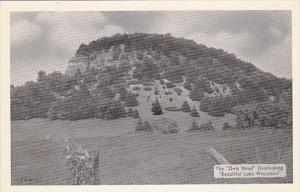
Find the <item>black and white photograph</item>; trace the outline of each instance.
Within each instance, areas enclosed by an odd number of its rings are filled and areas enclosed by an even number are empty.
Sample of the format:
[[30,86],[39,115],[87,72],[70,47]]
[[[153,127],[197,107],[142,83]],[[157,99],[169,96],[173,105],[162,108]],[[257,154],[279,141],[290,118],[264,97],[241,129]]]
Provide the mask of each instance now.
[[292,12],[288,10],[164,10],[108,11],[10,11],[10,98],[11,186],[30,185],[162,185],[195,184],[293,184],[293,125],[292,36]]

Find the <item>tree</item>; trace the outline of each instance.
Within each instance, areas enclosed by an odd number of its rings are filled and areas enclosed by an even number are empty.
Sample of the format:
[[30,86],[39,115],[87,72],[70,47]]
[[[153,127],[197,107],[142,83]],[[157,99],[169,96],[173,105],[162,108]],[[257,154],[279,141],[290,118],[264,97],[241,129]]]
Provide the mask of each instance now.
[[156,98],[155,102],[152,103],[152,107],[151,112],[152,110],[153,115],[159,115],[163,114],[162,108],[159,102],[158,98]]
[[183,85],[183,87],[187,90],[191,91],[192,90],[192,86],[191,83],[185,82]]
[[124,116],[125,112],[125,108],[123,104],[122,104],[120,100],[113,99],[108,103],[107,108],[107,110],[104,116],[105,119],[115,119],[122,118]]
[[200,130],[200,127],[196,121],[193,121],[191,126],[189,130],[189,131],[193,131]]
[[132,117],[138,119],[136,118],[140,118],[140,116],[138,110],[134,110],[132,114]]
[[194,106],[192,110],[191,111],[190,115],[193,117],[199,117],[199,114],[195,106]]
[[200,101],[204,98],[204,94],[203,91],[202,91],[198,88],[196,87],[190,91],[190,93],[189,97],[190,97],[192,101]]
[[119,89],[119,93],[121,101],[126,101],[126,99],[128,95],[127,89],[124,87],[123,87]]
[[190,112],[191,112],[191,110],[190,106],[187,101],[184,101],[181,108],[182,111],[187,113]]
[[139,104],[136,98],[136,95],[132,93],[128,93],[126,97],[125,102],[126,107],[134,107],[138,105],[139,105]]
[[230,124],[226,122],[226,123],[223,124],[223,130],[230,130],[234,129],[234,127],[230,125]]
[[44,82],[46,78],[46,72],[42,70],[41,69],[38,73],[38,77],[37,81],[40,82]]
[[129,117],[133,117],[133,114],[134,112],[132,108],[128,108],[127,115]]
[[148,131],[152,131],[153,129],[151,125],[148,121],[145,121],[144,124],[145,130]]
[[145,126],[142,120],[140,118],[137,122],[136,129],[135,127],[136,131],[140,131],[145,130]]
[[209,130],[214,130],[214,127],[211,121],[210,122],[203,124],[200,125],[200,130],[206,131]]

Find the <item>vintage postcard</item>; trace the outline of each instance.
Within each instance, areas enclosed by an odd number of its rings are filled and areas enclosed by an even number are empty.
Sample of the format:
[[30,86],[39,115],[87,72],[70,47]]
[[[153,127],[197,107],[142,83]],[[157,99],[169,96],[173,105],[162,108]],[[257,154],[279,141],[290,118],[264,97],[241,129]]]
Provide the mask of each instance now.
[[[245,191],[299,191],[299,123],[295,117],[300,114],[296,107],[299,81],[299,1],[262,1],[258,2],[244,1],[216,1],[114,2],[75,2],[1,2],[1,186],[4,191],[52,191],[69,190],[80,191],[133,190],[182,191],[186,190]],[[76,185],[86,185],[84,189]]]

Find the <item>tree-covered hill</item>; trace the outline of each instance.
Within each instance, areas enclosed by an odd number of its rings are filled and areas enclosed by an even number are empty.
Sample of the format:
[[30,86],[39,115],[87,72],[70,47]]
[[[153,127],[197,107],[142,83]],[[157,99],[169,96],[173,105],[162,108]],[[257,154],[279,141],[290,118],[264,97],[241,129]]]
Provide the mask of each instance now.
[[[194,79],[198,76],[204,77],[211,81],[223,84],[231,84],[237,82],[246,88],[261,89],[266,91],[270,94],[277,94],[291,87],[291,81],[286,79],[280,78],[268,73],[262,71],[252,64],[244,61],[236,57],[234,54],[228,53],[220,49],[210,48],[204,45],[195,43],[195,41],[182,38],[175,38],[169,34],[163,35],[157,34],[135,33],[133,34],[118,34],[111,37],[105,37],[89,43],[88,45],[82,44],[76,52],[76,57],[83,57],[87,58],[87,63],[90,62],[94,54],[106,50],[113,49],[114,54],[114,59],[119,59],[118,57],[120,53],[120,46],[123,45],[125,53],[131,54],[135,50],[143,60],[143,53],[148,53],[154,59],[152,60],[146,57],[147,61],[145,61],[145,71],[149,70],[151,64],[158,64],[158,67],[165,70],[165,75],[176,76],[175,80],[180,80],[183,75]],[[145,72],[141,70],[140,72]]]
[[[138,96],[131,86],[135,85],[144,86],[143,90],[147,90],[152,97],[162,96],[155,87],[159,84],[169,90],[164,94],[171,94],[173,90],[180,97],[183,89],[187,91],[190,99],[194,101],[199,101],[200,110],[214,116],[222,116],[226,113],[232,113],[232,108],[252,102],[261,102],[283,100],[287,107],[292,108],[292,81],[287,79],[277,77],[269,73],[262,71],[250,63],[237,58],[234,54],[230,54],[222,50],[213,48],[182,38],[176,38],[168,34],[164,35],[156,34],[136,33],[132,34],[117,34],[111,37],[105,37],[91,42],[87,45],[81,44],[71,60],[65,74],[58,72],[47,73],[39,71],[37,81],[26,82],[23,86],[11,87],[11,111],[12,119],[44,118],[59,119],[69,119],[73,120],[94,117],[108,119],[124,118],[127,110],[140,104],[135,100]],[[142,89],[136,86],[136,90]]]

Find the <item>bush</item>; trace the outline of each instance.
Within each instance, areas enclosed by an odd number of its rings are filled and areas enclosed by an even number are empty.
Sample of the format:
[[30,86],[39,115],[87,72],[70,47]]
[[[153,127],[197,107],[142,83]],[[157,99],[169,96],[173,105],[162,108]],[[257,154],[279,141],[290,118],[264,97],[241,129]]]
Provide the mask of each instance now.
[[148,121],[145,121],[144,125],[145,129],[145,130],[149,131],[153,131],[153,129],[151,125]]
[[204,98],[204,94],[203,91],[200,90],[196,88],[194,89],[192,89],[189,96],[190,97],[192,101],[200,101]]
[[221,111],[215,110],[211,111],[210,112],[209,110],[208,115],[216,117],[224,117],[225,115],[225,113]]
[[134,112],[132,108],[128,108],[127,113],[128,118],[129,117],[133,117],[133,114]]
[[191,112],[191,110],[190,106],[187,101],[183,101],[185,102],[183,103],[181,109],[182,111],[187,113],[190,112]]
[[142,89],[141,88],[140,86],[133,86],[132,89],[133,90],[137,91]]
[[171,102],[174,100],[170,97],[169,100]]
[[76,120],[89,118],[94,117],[94,112],[91,106],[91,101],[92,99],[89,93],[86,89],[81,89],[73,92],[72,95],[67,98],[53,103],[48,113],[50,117],[50,118],[54,119],[56,118],[61,119]]
[[293,120],[292,110],[292,106],[286,105],[288,104],[277,102],[271,102],[267,101],[265,102],[252,102],[248,104],[237,106],[232,109],[232,111],[236,116],[236,122],[237,128],[246,129],[256,126],[280,128],[281,129],[292,128]]
[[125,106],[118,100],[112,100],[108,103],[106,113],[104,114],[104,118],[109,120],[114,119],[122,118],[126,114],[125,111]]
[[167,82],[166,85],[167,88],[173,88],[177,86],[172,82]]
[[178,94],[179,92],[179,94],[183,93],[183,90],[179,88],[175,87],[177,88],[174,88],[174,92]]
[[130,85],[139,85],[140,84],[139,80],[133,79],[134,80],[127,81],[127,82],[128,87]]
[[229,125],[230,124],[226,122],[225,124],[224,122],[223,129],[224,130],[230,130],[235,129],[233,126]]
[[71,151],[68,146],[67,150],[68,154],[65,160],[66,160],[65,166],[70,172],[70,174],[66,180],[67,184],[76,185],[92,185],[99,184],[98,168],[99,166],[99,152],[98,150],[94,158],[90,152],[87,151],[87,150],[79,148],[79,149]]
[[181,111],[181,109],[176,107],[168,107],[166,108],[165,109],[165,110],[170,111]]
[[204,112],[208,112],[210,115],[218,117],[221,117],[225,115],[225,113],[230,113],[232,108],[235,104],[234,102],[235,102],[234,98],[229,96],[224,97],[222,96],[217,96],[219,97],[211,98],[205,98],[201,100],[200,105],[200,110]]
[[192,86],[191,83],[187,83],[187,82],[183,84],[183,87],[187,90],[191,91],[192,90]]
[[189,130],[190,131],[197,131],[201,130],[200,127],[197,122],[193,121],[191,126]]
[[147,91],[152,91],[152,88],[150,87],[144,87],[144,90]]
[[138,121],[135,129],[137,130],[135,131],[140,131],[145,130],[145,127],[143,122],[140,118]]
[[212,123],[210,120],[210,122],[205,124],[201,124],[200,129],[201,130],[205,131],[210,130],[214,130],[214,128]]
[[193,117],[199,117],[199,114],[196,108],[197,107],[193,107],[193,109],[191,111],[190,115]]
[[142,85],[145,86],[152,86],[155,85],[151,82],[143,82]]
[[128,94],[127,89],[124,87],[123,87],[118,90],[120,97],[121,101],[125,101]]
[[144,122],[140,119],[139,119],[137,123],[136,130],[137,131],[153,131],[153,129],[151,125],[148,121]]
[[134,110],[132,116],[132,117],[137,119],[140,118],[139,112],[136,110]]
[[126,98],[125,101],[125,106],[128,107],[134,107],[140,104],[138,102],[136,96],[136,95],[132,93],[128,93]]
[[152,110],[153,115],[159,115],[163,114],[163,112],[160,104],[158,98],[156,98],[156,100],[153,104],[152,102],[152,107],[151,112]]

